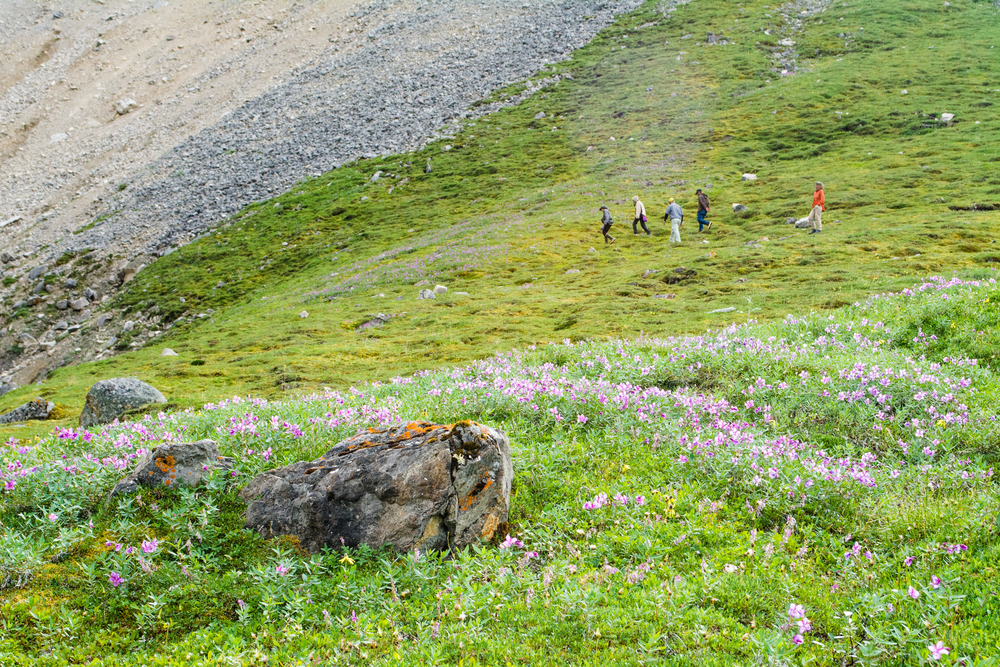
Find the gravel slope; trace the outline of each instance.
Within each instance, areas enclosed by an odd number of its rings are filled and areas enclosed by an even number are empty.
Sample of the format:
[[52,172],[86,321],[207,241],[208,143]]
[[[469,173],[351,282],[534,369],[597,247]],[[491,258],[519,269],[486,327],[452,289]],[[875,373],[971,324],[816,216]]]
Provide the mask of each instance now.
[[[249,203],[282,192],[304,175],[325,171],[357,157],[393,153],[419,147],[438,128],[496,88],[520,80],[582,46],[618,12],[637,6],[638,1],[598,2],[594,0],[497,0],[487,3],[464,0],[382,0],[350,12],[310,65],[292,71],[283,82],[236,107],[148,163],[124,158],[128,185],[121,193],[110,195],[114,180],[105,185],[100,200],[69,223],[77,228],[100,214],[121,210],[90,230],[70,235],[66,223],[53,228],[42,220],[27,220],[11,245],[22,251],[52,243],[50,253],[85,247],[101,249],[127,259],[141,252],[159,253],[187,241],[211,225]],[[213,67],[187,84],[203,90],[241,70],[237,62],[227,71]],[[303,30],[306,22],[298,20],[296,29]]]

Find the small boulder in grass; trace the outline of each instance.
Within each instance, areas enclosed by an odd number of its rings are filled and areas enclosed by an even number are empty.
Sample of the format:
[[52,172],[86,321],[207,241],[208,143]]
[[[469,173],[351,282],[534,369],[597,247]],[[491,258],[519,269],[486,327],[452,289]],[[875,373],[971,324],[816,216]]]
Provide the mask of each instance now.
[[117,483],[111,492],[110,497],[118,495],[135,493],[141,485],[150,488],[163,487],[172,488],[181,485],[195,486],[202,481],[217,467],[230,468],[232,459],[220,456],[215,442],[208,439],[189,443],[162,444],[138,459],[131,473]]
[[164,348],[161,353],[160,357],[175,356],[179,356],[178,353],[173,350],[169,348]]
[[80,426],[85,427],[112,422],[131,410],[139,409],[152,404],[162,404],[167,402],[163,394],[150,385],[135,378],[114,378],[96,382],[87,394],[84,408],[80,416]]
[[437,295],[441,295],[447,293],[448,289],[446,286],[440,285],[436,285],[433,290],[433,292]]
[[306,310],[304,310],[299,313],[299,318],[304,319],[308,318],[309,314]]
[[0,424],[23,422],[31,420],[48,420],[56,406],[53,402],[46,401],[41,398],[37,398],[12,410],[0,416]]

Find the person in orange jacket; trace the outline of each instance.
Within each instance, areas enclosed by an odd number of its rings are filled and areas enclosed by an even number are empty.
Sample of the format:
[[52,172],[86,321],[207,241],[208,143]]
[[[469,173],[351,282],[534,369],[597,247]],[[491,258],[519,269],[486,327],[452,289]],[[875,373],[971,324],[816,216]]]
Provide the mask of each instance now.
[[825,196],[822,182],[816,182],[813,203],[813,207],[808,217],[812,227],[810,234],[819,233],[822,231],[822,226],[821,215],[825,208]]

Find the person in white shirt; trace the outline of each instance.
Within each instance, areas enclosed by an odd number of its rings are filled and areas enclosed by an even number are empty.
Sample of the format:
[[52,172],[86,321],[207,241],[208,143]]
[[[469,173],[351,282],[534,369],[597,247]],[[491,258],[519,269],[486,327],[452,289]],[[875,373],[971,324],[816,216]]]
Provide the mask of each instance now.
[[638,196],[633,196],[632,201],[635,205],[635,217],[633,223],[633,228],[634,234],[638,235],[637,224],[640,224],[647,235],[652,235],[646,224],[647,220],[646,211],[643,203],[640,201]]

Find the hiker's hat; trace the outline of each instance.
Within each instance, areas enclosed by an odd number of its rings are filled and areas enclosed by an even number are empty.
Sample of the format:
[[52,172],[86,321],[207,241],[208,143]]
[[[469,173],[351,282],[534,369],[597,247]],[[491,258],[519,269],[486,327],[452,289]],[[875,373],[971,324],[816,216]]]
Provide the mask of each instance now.
[[637,202],[639,199],[638,195],[636,195],[632,197],[632,201],[635,202]]
[[604,205],[603,205],[598,209],[601,210],[608,210],[608,207]]
[[675,199],[674,198],[670,198],[669,201],[669,203],[674,203],[675,201]]

